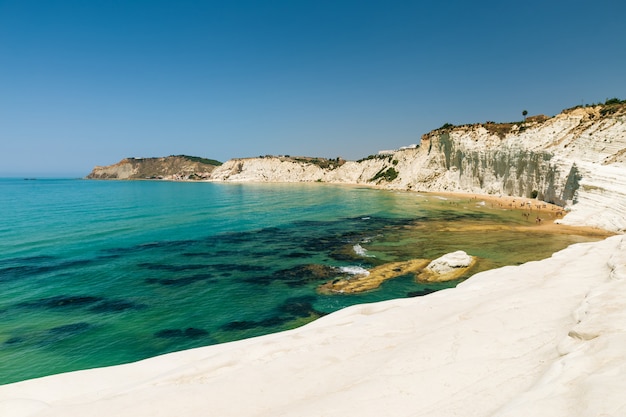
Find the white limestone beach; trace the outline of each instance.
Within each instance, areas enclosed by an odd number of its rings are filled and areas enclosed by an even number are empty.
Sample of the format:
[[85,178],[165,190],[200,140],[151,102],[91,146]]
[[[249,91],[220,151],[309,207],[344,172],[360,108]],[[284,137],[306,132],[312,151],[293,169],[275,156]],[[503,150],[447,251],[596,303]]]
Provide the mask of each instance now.
[[479,273],[457,287],[425,296],[350,307],[292,331],[170,354],[130,364],[64,374],[0,386],[0,413],[3,417],[42,416],[320,416],[452,416],[516,416],[539,415],[562,416],[617,416],[626,414],[626,284],[626,235],[617,235],[599,242],[573,245],[545,260]]
[[[531,126],[517,137],[497,138],[483,128],[449,133],[466,155],[472,146],[495,149],[484,165],[502,148],[525,164],[529,149],[554,151],[550,165],[545,158],[532,167],[547,174],[520,178],[539,178],[535,184],[507,183],[497,170],[479,173],[485,193],[497,194],[509,187],[512,195],[521,195],[515,187],[530,186],[569,200],[571,184],[581,180],[570,212],[560,221],[566,224],[591,226],[622,233],[598,242],[573,245],[548,259],[478,273],[457,287],[420,297],[349,307],[307,325],[287,332],[165,355],[126,365],[75,372],[0,386],[0,417],[169,416],[243,416],[247,417],[310,416],[508,416],[626,416],[626,277],[626,163],[625,156],[626,124],[620,115],[598,130],[598,119],[589,119],[586,110],[561,115],[535,129]],[[453,170],[442,139],[428,156],[423,148],[394,154],[400,176],[389,187],[418,189],[421,183],[432,191],[479,192],[471,169]],[[225,179],[258,179],[284,165],[278,180],[293,177],[292,166],[276,160],[235,161],[216,171]],[[371,160],[345,180],[352,183],[380,172],[383,160]],[[476,162],[485,153],[476,149]],[[554,182],[544,184],[548,173]],[[319,179],[308,172],[303,178]]]

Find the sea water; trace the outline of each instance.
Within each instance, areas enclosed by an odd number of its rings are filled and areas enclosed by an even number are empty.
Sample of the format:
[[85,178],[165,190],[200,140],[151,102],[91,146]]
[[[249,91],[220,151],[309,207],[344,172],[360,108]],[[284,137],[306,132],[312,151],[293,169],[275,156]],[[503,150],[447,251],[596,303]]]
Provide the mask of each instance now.
[[235,184],[150,181],[94,181],[75,179],[0,179],[0,384],[69,371],[125,363],[169,352],[230,341],[294,328],[349,305],[425,294],[460,283],[422,284],[409,275],[390,280],[377,290],[353,295],[321,295],[316,287],[343,274],[362,273],[377,265],[416,258],[433,259],[458,249],[479,257],[477,271],[544,258],[572,243],[591,240],[577,235],[529,234],[515,231],[514,227],[529,221],[518,212],[491,207],[480,202],[419,194],[324,184]]

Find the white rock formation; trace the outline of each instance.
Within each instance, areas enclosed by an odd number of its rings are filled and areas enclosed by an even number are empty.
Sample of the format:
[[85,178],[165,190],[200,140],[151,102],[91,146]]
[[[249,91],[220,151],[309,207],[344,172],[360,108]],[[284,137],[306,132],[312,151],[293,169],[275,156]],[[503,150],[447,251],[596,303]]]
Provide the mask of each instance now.
[[444,255],[432,261],[426,268],[426,269],[438,274],[445,274],[460,268],[467,268],[473,263],[473,257],[462,251],[456,251]]
[[[622,214],[626,198],[626,176],[621,174],[626,170],[626,105],[614,113],[601,114],[603,107],[598,106],[567,111],[543,121],[530,121],[522,125],[474,125],[434,131],[424,136],[419,147],[399,150],[390,155],[378,155],[359,162],[349,161],[342,165],[331,169],[323,169],[313,163],[292,161],[277,157],[238,159],[229,161],[214,171],[211,178],[216,181],[323,182],[375,185],[385,188],[440,192],[446,191],[497,194],[528,197],[536,190],[540,199],[558,204],[572,210],[572,214],[565,217],[564,224],[587,224],[615,231],[626,231],[626,223]],[[391,169],[397,174],[390,182],[379,175]]]
[[228,161],[213,171],[211,178],[217,181],[261,182],[311,182],[321,180],[324,175],[324,170],[316,165],[309,163],[306,164],[279,157],[264,157],[260,158],[232,159]]
[[475,257],[469,255],[465,252],[461,250],[446,254],[430,262],[420,273],[417,277],[418,281],[429,282],[439,282],[457,279],[466,274],[475,263],[476,262]]
[[[626,288],[626,236],[618,235],[599,242],[573,245],[545,260],[478,273],[453,289],[440,291],[426,296],[351,307],[329,315],[303,327],[286,332],[161,356],[127,365],[70,373],[0,386],[0,413],[1,417],[194,416],[393,416],[397,417],[480,416],[626,416]],[[536,126],[530,123],[501,139],[484,128],[461,128],[424,139],[421,147],[358,163],[352,161],[331,170],[285,163],[276,158],[234,160],[215,170],[214,179],[224,181],[323,181],[367,183],[378,173],[393,167],[399,174],[387,187],[440,191],[471,191],[523,195],[534,188],[547,198],[576,202],[563,221],[624,231],[626,212],[626,140],[624,116],[599,117],[599,109],[583,109],[563,114]]]

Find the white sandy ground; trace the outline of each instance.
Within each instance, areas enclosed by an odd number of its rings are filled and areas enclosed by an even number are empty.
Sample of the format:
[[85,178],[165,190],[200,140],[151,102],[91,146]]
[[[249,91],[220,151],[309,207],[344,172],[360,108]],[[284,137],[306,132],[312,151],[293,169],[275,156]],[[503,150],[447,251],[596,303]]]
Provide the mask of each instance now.
[[0,387],[0,417],[33,416],[152,416],[403,416],[626,416],[626,236],[620,234],[599,242],[573,245],[545,260],[483,272],[454,288],[417,298],[395,300],[347,308],[292,331],[165,355],[131,364],[51,376]]

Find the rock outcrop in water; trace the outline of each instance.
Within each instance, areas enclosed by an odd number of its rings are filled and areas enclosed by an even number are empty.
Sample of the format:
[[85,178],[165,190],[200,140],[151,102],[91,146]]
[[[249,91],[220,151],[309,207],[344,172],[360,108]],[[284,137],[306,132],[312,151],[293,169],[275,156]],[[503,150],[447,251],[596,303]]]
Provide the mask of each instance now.
[[459,126],[445,126],[423,136],[420,146],[372,156],[360,161],[346,161],[341,164],[325,167],[311,162],[282,157],[235,159],[226,162],[211,174],[212,181],[255,182],[322,182],[376,185],[384,188],[439,192],[471,192],[537,198],[566,207],[576,204],[594,208],[592,216],[580,220],[574,212],[563,221],[575,224],[583,223],[617,231],[626,230],[626,220],[620,215],[626,208],[626,196],[619,191],[626,189],[626,102],[607,105],[569,109],[554,117],[537,116],[528,118],[525,122],[499,124],[489,123]]
[[159,179],[182,180],[193,180],[208,179],[212,171],[222,163],[214,160],[202,158],[182,155],[157,158],[126,158],[116,164],[108,166],[96,166],[87,177],[90,179]]
[[445,255],[430,262],[418,276],[418,280],[428,282],[433,282],[448,281],[456,279],[467,273],[476,262],[476,258],[463,251],[456,251]]

